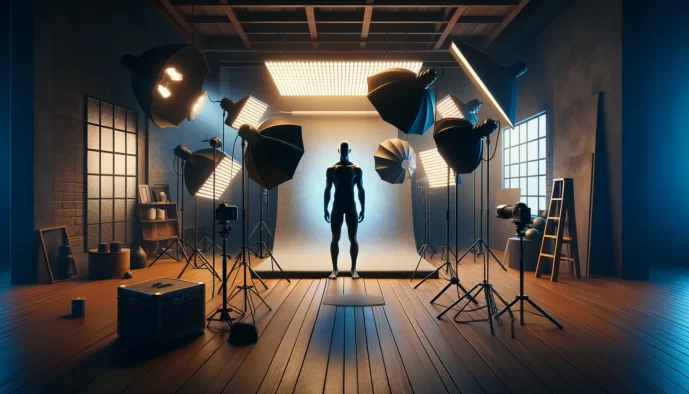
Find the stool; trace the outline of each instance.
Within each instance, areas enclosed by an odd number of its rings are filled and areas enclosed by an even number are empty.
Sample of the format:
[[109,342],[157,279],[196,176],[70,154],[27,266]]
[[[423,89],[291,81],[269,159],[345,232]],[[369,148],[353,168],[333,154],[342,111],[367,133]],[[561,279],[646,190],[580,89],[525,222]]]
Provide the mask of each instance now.
[[[538,260],[541,239],[534,240],[526,239],[523,240],[524,254],[524,266],[525,272],[531,272],[535,271]],[[505,251],[504,264],[508,266],[512,269],[519,270],[519,237],[512,237],[508,239]],[[548,271],[551,268],[547,267]]]
[[120,252],[100,252],[96,249],[89,250],[88,259],[88,279],[91,280],[112,279],[121,278],[130,268],[130,250],[126,248],[122,248]]

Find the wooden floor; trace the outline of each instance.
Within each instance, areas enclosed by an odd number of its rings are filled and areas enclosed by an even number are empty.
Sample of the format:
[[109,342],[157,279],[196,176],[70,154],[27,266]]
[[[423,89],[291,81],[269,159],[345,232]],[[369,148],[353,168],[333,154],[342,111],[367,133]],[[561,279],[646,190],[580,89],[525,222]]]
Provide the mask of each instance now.
[[[74,392],[85,393],[198,393],[202,392],[263,393],[372,393],[439,393],[446,392],[481,393],[628,393],[683,392],[689,390],[689,310],[689,278],[684,271],[654,268],[651,282],[636,282],[607,279],[570,280],[565,274],[557,284],[527,275],[527,293],[562,322],[564,330],[555,329],[548,321],[528,314],[526,327],[515,326],[516,338],[511,338],[509,318],[496,327],[496,335],[491,337],[487,323],[457,324],[447,318],[435,319],[440,307],[427,303],[445,282],[436,279],[414,290],[408,280],[316,280],[268,281],[269,289],[260,289],[273,310],[261,309],[256,316],[260,339],[255,346],[233,347],[227,343],[228,331],[207,329],[204,334],[162,350],[152,351],[129,347],[116,335],[116,286],[128,282],[123,280],[90,282],[77,280],[51,285],[10,287],[8,278],[3,278],[0,330],[0,392],[43,393]],[[383,294],[386,306],[357,308],[321,305],[322,296],[332,293]],[[510,300],[518,290],[518,274],[501,272],[494,264],[491,274],[495,288]],[[136,271],[134,282],[162,276],[176,276],[182,264],[162,261],[149,269]],[[75,321],[62,317],[69,312],[70,298],[81,295],[87,299],[87,317]],[[463,284],[471,286],[482,278],[481,265],[468,262],[459,267]],[[212,298],[208,287],[207,313],[211,313],[221,302],[220,296]],[[189,280],[206,280],[210,275],[198,269],[185,276]]]

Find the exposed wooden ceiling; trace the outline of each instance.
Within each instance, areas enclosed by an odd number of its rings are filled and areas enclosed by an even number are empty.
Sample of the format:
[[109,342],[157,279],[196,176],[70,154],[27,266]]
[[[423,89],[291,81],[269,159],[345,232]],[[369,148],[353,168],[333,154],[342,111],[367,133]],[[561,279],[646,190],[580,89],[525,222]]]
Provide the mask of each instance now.
[[204,51],[231,54],[249,54],[254,58],[267,54],[341,53],[349,55],[378,52],[412,53],[422,56],[445,51],[451,42],[463,42],[485,48],[492,43],[530,0],[299,0],[151,0],[176,28],[189,35],[193,33],[196,42]]

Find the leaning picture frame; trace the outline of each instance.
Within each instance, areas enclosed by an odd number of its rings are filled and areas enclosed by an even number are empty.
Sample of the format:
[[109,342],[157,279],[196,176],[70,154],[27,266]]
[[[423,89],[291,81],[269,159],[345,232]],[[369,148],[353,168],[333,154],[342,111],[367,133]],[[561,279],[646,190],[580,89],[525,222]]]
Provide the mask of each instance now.
[[139,196],[139,202],[142,203],[150,203],[151,201],[151,193],[150,186],[148,185],[140,185],[138,186]]

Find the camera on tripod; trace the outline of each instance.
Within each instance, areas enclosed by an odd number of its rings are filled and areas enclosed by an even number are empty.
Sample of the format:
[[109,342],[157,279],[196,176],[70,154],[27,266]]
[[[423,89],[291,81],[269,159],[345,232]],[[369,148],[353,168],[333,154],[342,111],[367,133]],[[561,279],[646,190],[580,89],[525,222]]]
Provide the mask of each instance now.
[[236,221],[238,218],[238,207],[233,205],[229,205],[225,202],[221,202],[216,209],[215,213],[216,215],[216,219],[219,224],[225,224],[231,221]]
[[526,204],[519,202],[513,205],[499,205],[496,209],[496,213],[498,218],[509,220],[516,224],[527,226],[532,223],[531,210]]

